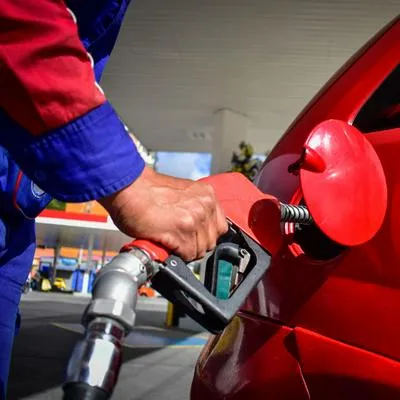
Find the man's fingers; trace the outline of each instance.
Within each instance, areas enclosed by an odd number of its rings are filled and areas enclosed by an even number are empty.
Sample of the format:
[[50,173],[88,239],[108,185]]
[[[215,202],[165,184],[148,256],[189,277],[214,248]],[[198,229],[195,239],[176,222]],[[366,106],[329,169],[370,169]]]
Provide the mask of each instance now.
[[226,219],[225,215],[220,204],[217,204],[216,211],[217,229],[217,236],[219,237],[224,234],[228,231],[228,223]]
[[197,236],[195,232],[193,232],[192,235],[187,235],[179,238],[179,245],[176,250],[175,254],[182,258],[183,260],[187,262],[195,260],[197,257],[198,250],[197,243]]

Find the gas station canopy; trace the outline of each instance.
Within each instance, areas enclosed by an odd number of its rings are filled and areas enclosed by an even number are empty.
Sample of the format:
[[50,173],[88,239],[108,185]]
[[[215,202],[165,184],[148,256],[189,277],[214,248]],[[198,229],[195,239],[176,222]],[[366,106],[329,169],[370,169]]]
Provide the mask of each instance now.
[[[218,158],[226,147],[230,145],[226,154],[228,161],[241,140],[250,141],[256,153],[262,154],[270,150],[299,112],[344,62],[379,30],[399,13],[399,2],[394,0],[358,0],[337,2],[329,0],[217,0],[190,1],[186,0],[140,0],[131,3],[116,45],[100,83],[108,98],[126,123],[150,151],[164,151],[212,152]],[[218,118],[222,109],[231,110],[236,118]],[[237,125],[241,126],[236,135],[232,131]],[[223,141],[224,132],[230,137]]]
[[109,217],[96,215],[76,213],[52,210],[45,210],[36,220],[36,232],[38,245],[49,247],[55,247],[59,244],[66,247],[83,248],[90,248],[91,241],[93,250],[119,251],[121,247],[132,239],[118,230]]

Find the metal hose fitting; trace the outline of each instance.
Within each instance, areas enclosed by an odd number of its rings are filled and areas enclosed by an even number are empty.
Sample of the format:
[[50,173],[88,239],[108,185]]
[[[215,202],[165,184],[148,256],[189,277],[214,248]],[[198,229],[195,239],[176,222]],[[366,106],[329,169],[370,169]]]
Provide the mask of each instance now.
[[281,222],[289,222],[302,224],[307,225],[311,224],[314,221],[309,211],[306,206],[300,205],[293,205],[281,203]]
[[64,400],[106,400],[111,396],[118,377],[121,361],[121,349],[122,343],[127,334],[134,328],[136,313],[137,290],[154,273],[154,267],[149,255],[135,247],[131,251],[119,254],[99,272],[95,280],[91,302],[86,309],[82,321],[85,331],[85,336],[75,347],[69,361],[64,388]]

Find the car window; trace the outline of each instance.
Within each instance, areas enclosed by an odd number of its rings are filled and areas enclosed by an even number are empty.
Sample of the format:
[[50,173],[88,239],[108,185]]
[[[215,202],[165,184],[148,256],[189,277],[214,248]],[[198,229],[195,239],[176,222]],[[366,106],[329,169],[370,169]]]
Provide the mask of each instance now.
[[361,109],[353,123],[354,126],[364,133],[400,128],[400,63],[389,75]]

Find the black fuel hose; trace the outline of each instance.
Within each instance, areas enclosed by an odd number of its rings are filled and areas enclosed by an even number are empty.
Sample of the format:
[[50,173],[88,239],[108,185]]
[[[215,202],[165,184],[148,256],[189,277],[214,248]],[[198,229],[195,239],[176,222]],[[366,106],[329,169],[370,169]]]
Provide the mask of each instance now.
[[280,205],[281,209],[281,222],[286,222],[297,223],[307,225],[311,224],[314,221],[309,211],[306,206],[300,205],[293,205],[281,203]]
[[110,398],[110,394],[100,388],[91,386],[85,383],[77,382],[72,382],[64,385],[63,390],[64,391],[63,400],[107,400]]

